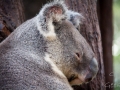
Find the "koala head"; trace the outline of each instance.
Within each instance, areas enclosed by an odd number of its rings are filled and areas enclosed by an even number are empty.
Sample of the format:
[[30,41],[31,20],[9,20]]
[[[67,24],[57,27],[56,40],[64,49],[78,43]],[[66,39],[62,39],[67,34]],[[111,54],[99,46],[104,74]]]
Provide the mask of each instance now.
[[39,30],[41,35],[43,35],[44,39],[45,40],[47,44],[46,49],[46,55],[49,55],[50,60],[52,61],[67,78],[70,84],[73,85],[79,85],[85,82],[89,82],[90,81],[94,78],[98,71],[98,64],[94,54],[90,46],[85,39],[79,32],[76,28],[77,28],[80,22],[81,15],[79,13],[71,11],[69,11],[64,3],[59,1],[54,2],[47,4],[43,7],[37,17],[37,24],[38,30]]

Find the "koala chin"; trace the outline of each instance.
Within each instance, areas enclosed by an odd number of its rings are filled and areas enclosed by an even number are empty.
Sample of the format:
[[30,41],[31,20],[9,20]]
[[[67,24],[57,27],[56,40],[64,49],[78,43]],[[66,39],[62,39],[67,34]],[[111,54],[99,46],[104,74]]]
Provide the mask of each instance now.
[[85,39],[79,32],[77,29],[80,25],[81,20],[83,16],[77,12],[69,10],[68,9],[64,2],[59,0],[55,0],[57,1],[54,1],[44,5],[41,9],[38,15],[29,20],[28,20],[15,29],[13,33],[0,44],[0,89],[3,90],[8,90],[6,89],[13,90],[73,90],[72,85],[78,85],[91,81],[96,75],[98,71],[98,64],[94,54],[90,46]]

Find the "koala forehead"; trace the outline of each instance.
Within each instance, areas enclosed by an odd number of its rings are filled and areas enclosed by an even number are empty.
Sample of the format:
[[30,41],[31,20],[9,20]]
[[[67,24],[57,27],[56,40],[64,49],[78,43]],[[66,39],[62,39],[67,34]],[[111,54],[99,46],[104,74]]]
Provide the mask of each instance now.
[[[67,20],[63,20],[62,22],[55,26],[55,31],[56,33],[59,29],[59,32],[66,31],[68,32],[63,32],[67,34],[70,32],[74,32],[75,31],[76,33],[77,30],[73,24],[68,20],[66,19]],[[78,31],[78,33],[79,33],[79,32]]]
[[63,27],[74,28],[75,30],[75,28],[72,23],[68,20],[67,19],[65,20],[61,23],[62,28]]
[[70,39],[71,38],[73,42],[80,42],[81,38],[82,39],[84,40],[82,36],[72,23],[68,20],[67,19],[63,21],[62,22],[60,25],[57,26],[60,27],[56,29],[55,27],[55,32],[62,35],[62,36],[66,37]]

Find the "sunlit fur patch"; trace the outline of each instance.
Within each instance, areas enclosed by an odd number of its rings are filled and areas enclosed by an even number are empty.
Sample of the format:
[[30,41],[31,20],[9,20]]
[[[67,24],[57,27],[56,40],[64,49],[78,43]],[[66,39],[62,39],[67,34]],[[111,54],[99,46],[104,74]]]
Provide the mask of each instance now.
[[60,70],[54,63],[51,59],[49,55],[49,54],[46,53],[44,59],[51,65],[52,69],[54,72],[55,73],[61,77],[66,78],[65,76]]
[[80,85],[86,81],[84,81],[85,77],[86,76],[80,76],[79,74],[79,76],[70,82],[71,87],[72,86],[75,85]]
[[47,32],[43,30],[43,29],[40,24],[39,19],[38,21],[39,16],[37,16],[36,20],[37,18],[37,29],[39,30],[40,34],[44,36],[47,40],[52,40],[56,39],[56,35],[54,30],[54,26],[52,24],[52,20],[51,19],[46,23],[45,24],[48,28],[49,30]]

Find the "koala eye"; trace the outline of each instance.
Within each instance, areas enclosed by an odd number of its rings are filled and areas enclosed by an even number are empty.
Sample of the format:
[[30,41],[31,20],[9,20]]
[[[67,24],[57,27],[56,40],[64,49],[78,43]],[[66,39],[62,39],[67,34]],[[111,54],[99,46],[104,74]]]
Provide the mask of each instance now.
[[81,60],[82,54],[77,52],[75,53],[75,57],[79,60]]
[[76,56],[80,58],[80,54],[78,53],[76,53]]

